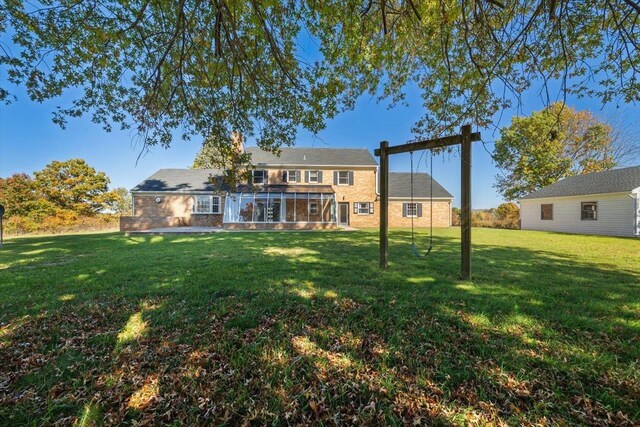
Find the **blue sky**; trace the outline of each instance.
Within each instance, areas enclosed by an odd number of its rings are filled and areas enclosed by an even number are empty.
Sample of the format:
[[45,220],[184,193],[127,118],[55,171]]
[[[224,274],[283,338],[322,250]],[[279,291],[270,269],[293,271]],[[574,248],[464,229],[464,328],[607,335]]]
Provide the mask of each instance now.
[[[52,161],[81,157],[98,170],[105,172],[111,178],[111,186],[131,188],[160,168],[177,168],[190,166],[202,140],[196,137],[191,141],[175,140],[169,149],[156,147],[138,159],[141,149],[131,131],[114,131],[108,134],[99,126],[92,123],[90,117],[70,119],[65,131],[52,122],[52,113],[57,105],[66,105],[70,99],[63,98],[40,104],[29,100],[25,92],[18,87],[12,91],[19,98],[13,104],[0,106],[0,176],[5,177],[17,172],[33,173]],[[346,112],[329,121],[325,130],[316,136],[303,132],[299,133],[297,146],[366,148],[372,151],[385,139],[393,145],[412,140],[411,127],[423,113],[418,93],[410,92],[408,98],[410,106],[391,109],[369,97],[362,97],[353,111]],[[495,175],[499,173],[487,151],[493,149],[492,142],[500,136],[483,130],[483,139],[487,141],[486,148],[480,143],[473,144],[472,202],[473,208],[487,208],[497,206],[502,200],[493,187]],[[459,205],[460,184],[459,159],[457,154],[435,157],[434,177],[455,196],[454,205]],[[604,116],[610,116],[617,108],[613,105],[602,107],[599,101],[569,98],[566,103],[580,109],[587,109]],[[639,130],[640,106],[627,105],[620,108],[627,124],[637,135]],[[523,98],[522,115],[543,108],[542,102],[533,91]],[[391,171],[409,171],[409,154],[392,156]],[[514,111],[503,114],[500,124],[509,124]]]

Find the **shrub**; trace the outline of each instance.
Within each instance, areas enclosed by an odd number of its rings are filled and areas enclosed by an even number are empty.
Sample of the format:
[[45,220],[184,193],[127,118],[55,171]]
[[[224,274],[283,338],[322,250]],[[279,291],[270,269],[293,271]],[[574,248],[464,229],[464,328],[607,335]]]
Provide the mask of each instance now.
[[500,204],[495,210],[495,215],[497,219],[498,228],[520,229],[520,213],[518,205],[512,202]]
[[58,209],[54,215],[44,218],[41,223],[41,231],[55,232],[59,230],[65,230],[75,226],[78,222],[79,217],[77,213],[73,211],[65,209]]
[[[519,208],[515,203],[504,203],[496,208],[481,210],[476,210],[472,212],[472,227],[491,228],[520,229]],[[460,208],[452,208],[452,226],[460,226]]]
[[38,230],[38,222],[37,222],[30,218],[17,216],[13,216],[3,220],[4,224],[4,231],[8,234],[17,235],[35,232]]
[[459,226],[461,225],[460,216],[460,212],[461,212],[460,208],[453,207],[452,210],[452,226]]
[[92,231],[118,230],[119,215],[99,214],[92,216],[80,216],[73,211],[59,209],[54,214],[44,218],[40,221],[29,217],[13,216],[5,220],[5,230],[7,235],[19,235],[31,233],[62,233]]

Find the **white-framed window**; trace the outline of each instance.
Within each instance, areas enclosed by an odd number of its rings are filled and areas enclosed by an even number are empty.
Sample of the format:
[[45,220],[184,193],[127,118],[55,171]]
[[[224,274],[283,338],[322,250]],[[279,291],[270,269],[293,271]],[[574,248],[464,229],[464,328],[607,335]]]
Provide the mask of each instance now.
[[310,201],[312,202],[309,202],[309,213],[313,215],[315,215],[319,213],[319,203],[314,201]]
[[582,202],[581,205],[581,220],[597,220],[597,202]]
[[374,209],[373,204],[372,202],[357,202],[355,203],[354,204],[354,213],[360,215],[369,215],[374,213]]
[[304,182],[307,183],[314,184],[318,184],[323,182],[323,172],[318,170],[312,170],[314,171],[306,170],[304,172]]
[[298,175],[299,171],[295,170],[286,170],[284,171],[283,172],[283,182],[288,183],[294,183],[299,181]]
[[194,197],[193,213],[198,214],[217,214],[221,213],[220,196],[199,195]]
[[338,171],[338,185],[349,185],[350,182],[349,177],[350,174],[349,171]]
[[252,183],[255,184],[264,184],[266,183],[267,171],[265,170],[253,170],[252,173]]
[[406,216],[409,217],[417,217],[418,213],[417,203],[407,203],[406,206]]

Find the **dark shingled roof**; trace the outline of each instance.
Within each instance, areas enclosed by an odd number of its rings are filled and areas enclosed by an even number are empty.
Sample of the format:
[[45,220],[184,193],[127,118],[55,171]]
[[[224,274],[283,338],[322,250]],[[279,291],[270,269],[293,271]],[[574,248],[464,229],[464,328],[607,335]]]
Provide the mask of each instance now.
[[[389,173],[389,197],[400,198],[410,198],[411,192],[411,173]],[[429,174],[425,173],[415,173],[413,178],[414,198],[428,198],[431,196],[430,191],[430,186],[431,178]],[[433,180],[433,198],[454,198],[451,194],[435,180]]]
[[281,148],[281,153],[279,157],[273,154],[264,151],[257,147],[248,147],[244,150],[252,155],[251,162],[257,166],[288,166],[292,165],[309,166],[377,166],[377,163],[371,154],[368,149],[301,148]]
[[222,189],[220,187],[216,188],[209,178],[213,175],[219,178],[221,171],[216,169],[161,169],[154,174],[132,189],[132,192],[142,191],[153,192],[209,192]]
[[520,200],[583,195],[627,192],[640,187],[640,166],[623,168],[600,172],[568,177],[541,189],[528,194]]

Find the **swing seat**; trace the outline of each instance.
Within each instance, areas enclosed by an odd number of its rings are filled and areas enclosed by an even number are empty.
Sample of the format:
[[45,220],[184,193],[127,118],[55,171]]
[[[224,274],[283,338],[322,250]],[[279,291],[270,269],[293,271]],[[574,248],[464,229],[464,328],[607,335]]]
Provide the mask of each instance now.
[[411,245],[414,255],[419,258],[425,258],[429,255],[432,250],[433,246],[432,248],[431,244],[427,250],[426,254],[420,254],[414,242]]

